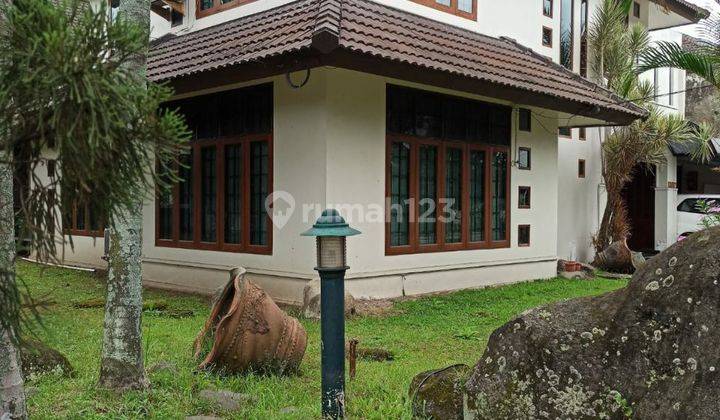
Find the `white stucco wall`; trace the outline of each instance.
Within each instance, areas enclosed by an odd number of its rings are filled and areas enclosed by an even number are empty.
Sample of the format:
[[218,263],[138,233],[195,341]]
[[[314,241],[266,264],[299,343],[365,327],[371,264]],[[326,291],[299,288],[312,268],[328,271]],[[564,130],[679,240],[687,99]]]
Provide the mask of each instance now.
[[[317,204],[319,210],[328,205],[359,205],[366,209],[373,204],[384,213],[385,193],[385,95],[387,83],[407,84],[399,81],[347,70],[323,68],[314,70],[307,85],[299,89],[291,89],[282,77],[273,78],[275,103],[273,143],[274,153],[274,191],[290,191],[296,200],[296,210],[283,229],[273,228],[273,255],[261,255],[169,248],[155,246],[155,209],[153,200],[146,201],[144,208],[144,274],[147,285],[207,293],[226,283],[228,270],[233,266],[242,265],[276,300],[299,303],[304,283],[315,276],[314,267],[315,249],[313,239],[300,236],[318,214],[310,213],[304,222],[303,204]],[[532,147],[532,171],[523,171],[512,167],[510,195],[512,247],[504,249],[462,251],[396,256],[385,256],[383,213],[378,220],[361,220],[345,206],[345,216],[364,234],[348,239],[348,289],[359,297],[391,297],[496,284],[555,276],[558,184],[551,181],[557,178],[557,120],[552,111],[542,110],[536,115],[531,133],[513,132],[512,160],[519,146]],[[65,261],[70,264],[103,267],[101,239],[94,244],[91,238],[75,237],[75,252],[67,255]],[[519,185],[532,187],[532,209],[517,209],[517,190]],[[531,224],[531,247],[517,247],[517,224]],[[459,94],[442,89],[442,93]]]

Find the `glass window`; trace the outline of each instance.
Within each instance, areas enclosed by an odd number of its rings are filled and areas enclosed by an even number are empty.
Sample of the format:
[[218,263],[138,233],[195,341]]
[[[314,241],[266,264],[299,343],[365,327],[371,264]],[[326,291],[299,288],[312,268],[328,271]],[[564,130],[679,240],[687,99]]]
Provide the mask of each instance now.
[[522,209],[527,209],[531,208],[531,187],[527,186],[520,186],[518,196],[518,207]]
[[183,100],[167,104],[171,108],[177,108],[186,118],[187,123],[194,135],[189,152],[180,158],[178,173],[179,181],[168,196],[158,193],[157,239],[160,245],[240,252],[271,253],[271,240],[270,217],[265,206],[265,201],[272,191],[272,149],[271,140],[272,118],[272,85],[267,84]]
[[543,14],[548,17],[552,17],[553,15],[553,0],[543,0]]
[[552,47],[552,42],[553,34],[552,29],[547,27],[543,27],[542,30],[542,45],[548,47]]
[[[509,246],[508,224],[510,123],[512,114],[511,108],[388,85],[387,98],[388,163],[387,167],[388,215],[386,250],[390,254]],[[432,115],[439,115],[438,136],[427,136],[427,125],[406,124]],[[416,106],[418,99],[426,102],[422,108]]]
[[531,170],[531,148],[521,147],[518,150],[518,168],[524,170]]
[[573,48],[574,38],[573,18],[574,0],[561,0],[560,29],[560,63],[565,67],[572,70],[573,64]]
[[475,19],[475,4],[476,0],[411,0],[416,2],[445,12],[472,19]]

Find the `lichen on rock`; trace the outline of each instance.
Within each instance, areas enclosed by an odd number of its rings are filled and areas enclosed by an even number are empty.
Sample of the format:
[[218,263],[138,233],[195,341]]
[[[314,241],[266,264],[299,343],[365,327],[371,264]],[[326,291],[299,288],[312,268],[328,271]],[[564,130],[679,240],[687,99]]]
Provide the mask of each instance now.
[[496,330],[491,336],[488,345],[465,386],[465,418],[490,419],[542,418],[651,418],[655,419],[674,418],[702,419],[715,418],[720,409],[720,400],[716,397],[720,384],[720,376],[716,371],[720,357],[720,335],[711,333],[720,327],[720,288],[711,286],[720,280],[720,228],[714,228],[694,235],[651,259],[634,276],[626,288],[603,295],[561,302],[530,310]]

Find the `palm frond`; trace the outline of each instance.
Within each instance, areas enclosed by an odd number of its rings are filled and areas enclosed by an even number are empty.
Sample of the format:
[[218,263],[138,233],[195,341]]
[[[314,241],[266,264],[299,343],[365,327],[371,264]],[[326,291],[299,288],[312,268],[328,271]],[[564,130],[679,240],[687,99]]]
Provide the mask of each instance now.
[[720,57],[697,52],[688,51],[683,49],[681,45],[671,42],[664,41],[656,43],[656,46],[645,51],[640,58],[641,62],[637,69],[639,73],[657,68],[668,67],[678,68],[697,75],[705,80],[709,83],[717,87],[720,80],[717,73],[718,66],[720,63]]

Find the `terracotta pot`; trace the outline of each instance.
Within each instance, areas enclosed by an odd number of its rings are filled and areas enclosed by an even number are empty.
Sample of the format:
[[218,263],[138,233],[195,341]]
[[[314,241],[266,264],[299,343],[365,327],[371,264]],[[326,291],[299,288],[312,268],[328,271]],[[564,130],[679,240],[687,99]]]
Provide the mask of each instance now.
[[199,369],[213,368],[228,373],[263,372],[286,373],[297,371],[304,355],[307,343],[307,333],[297,319],[289,316],[277,306],[271,298],[258,286],[245,278],[245,269],[235,269],[231,274],[231,279],[215,304],[205,325],[195,340],[195,357],[200,358],[204,348],[212,346],[200,364]]

